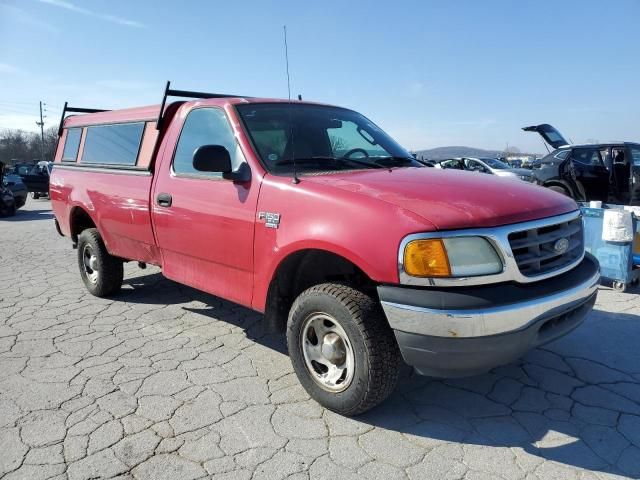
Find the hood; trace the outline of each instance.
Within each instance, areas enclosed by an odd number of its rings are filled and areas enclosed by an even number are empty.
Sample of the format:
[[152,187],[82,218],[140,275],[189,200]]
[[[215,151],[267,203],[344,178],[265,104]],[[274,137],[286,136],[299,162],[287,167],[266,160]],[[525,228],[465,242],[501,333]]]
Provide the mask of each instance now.
[[380,169],[312,176],[305,176],[303,182],[310,182],[363,195],[389,203],[412,212],[428,221],[440,230],[497,226],[538,219],[570,212],[577,209],[576,203],[569,198],[544,188],[524,182],[512,182],[490,175],[480,175],[474,172],[425,168],[401,168],[393,170]]

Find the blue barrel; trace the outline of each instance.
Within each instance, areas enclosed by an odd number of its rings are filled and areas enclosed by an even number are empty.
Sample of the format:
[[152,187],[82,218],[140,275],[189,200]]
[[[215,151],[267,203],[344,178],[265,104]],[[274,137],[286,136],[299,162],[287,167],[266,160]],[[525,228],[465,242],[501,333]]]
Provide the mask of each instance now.
[[[604,241],[602,237],[604,212],[607,206],[604,208],[598,208],[582,207],[584,229],[585,249],[597,258],[600,264],[602,277],[610,280],[614,282],[619,282],[623,284],[630,284],[634,279],[634,264],[640,264],[640,254],[634,254],[633,249],[633,242],[616,242]],[[634,219],[633,224],[636,232],[638,222]]]

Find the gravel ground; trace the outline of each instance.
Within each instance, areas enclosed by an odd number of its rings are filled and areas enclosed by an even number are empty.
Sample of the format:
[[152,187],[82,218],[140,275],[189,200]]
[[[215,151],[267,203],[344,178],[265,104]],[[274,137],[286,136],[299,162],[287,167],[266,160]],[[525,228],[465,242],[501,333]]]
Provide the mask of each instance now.
[[444,381],[415,376],[406,368],[395,393],[385,404],[355,419],[343,418],[321,408],[307,396],[294,377],[282,336],[265,332],[258,313],[163,279],[157,268],[139,270],[136,265],[126,265],[124,290],[116,299],[96,299],[86,292],[77,271],[75,250],[55,233],[48,201],[31,199],[16,217],[0,221],[0,478],[87,478],[226,479],[272,478],[481,479],[583,479],[640,477],[640,297],[637,290],[624,294],[602,287],[595,310],[578,331],[529,355],[520,362],[474,378]]

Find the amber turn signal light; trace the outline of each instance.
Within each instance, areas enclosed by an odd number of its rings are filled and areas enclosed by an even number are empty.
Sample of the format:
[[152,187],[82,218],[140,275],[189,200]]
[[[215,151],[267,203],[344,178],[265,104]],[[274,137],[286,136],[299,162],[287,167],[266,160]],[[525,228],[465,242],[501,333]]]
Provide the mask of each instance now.
[[444,244],[441,239],[424,239],[409,242],[405,247],[404,256],[404,271],[409,275],[417,277],[447,277],[451,276],[451,268]]

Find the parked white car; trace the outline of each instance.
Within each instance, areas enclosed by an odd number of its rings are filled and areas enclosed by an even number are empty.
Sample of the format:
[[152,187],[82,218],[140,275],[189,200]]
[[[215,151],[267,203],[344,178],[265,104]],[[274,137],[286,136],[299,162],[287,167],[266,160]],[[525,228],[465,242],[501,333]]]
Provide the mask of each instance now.
[[495,158],[485,157],[475,157],[473,158],[458,158],[443,160],[437,163],[434,167],[445,169],[455,169],[480,172],[510,178],[517,178],[528,182],[532,181],[532,171],[522,168],[513,168],[507,164]]

